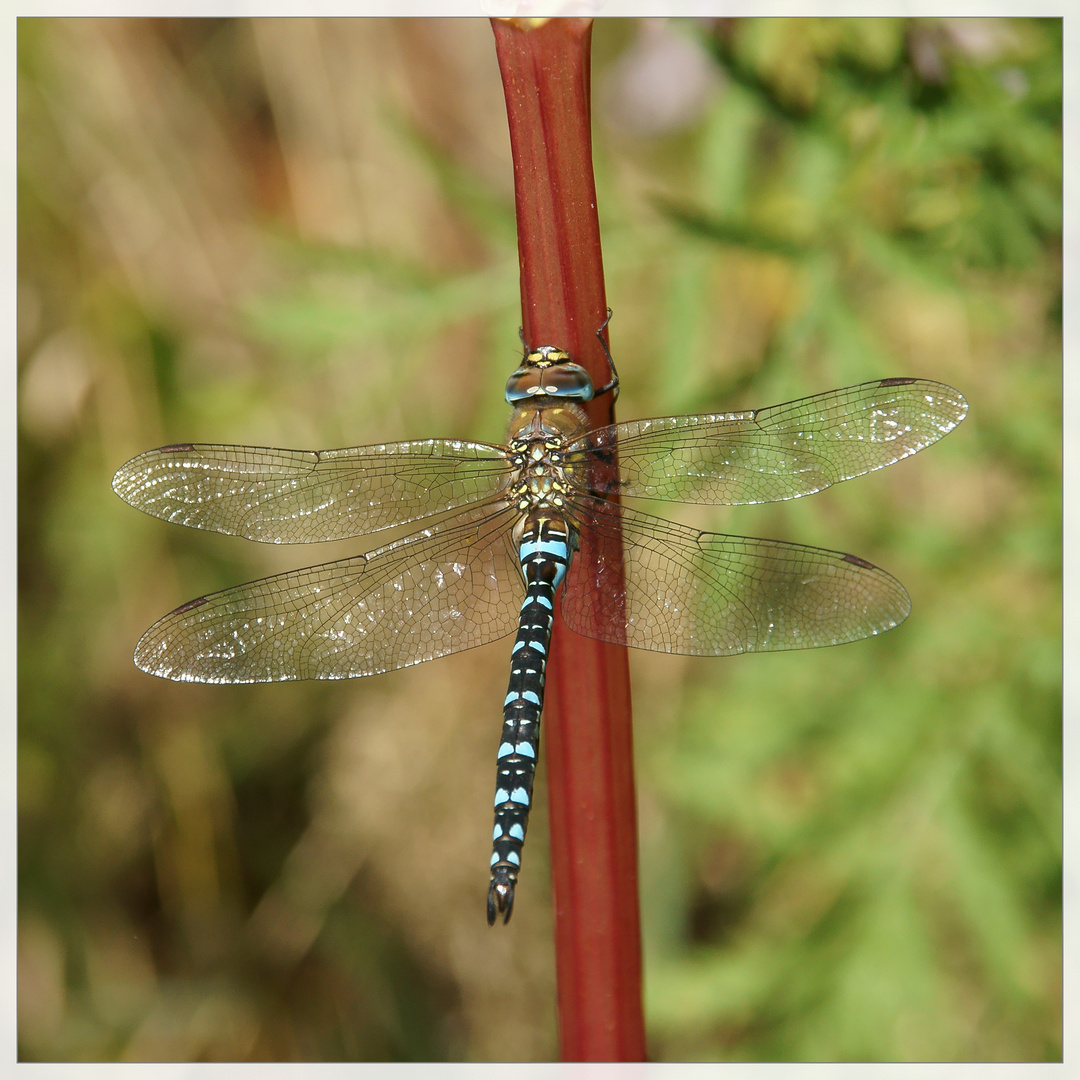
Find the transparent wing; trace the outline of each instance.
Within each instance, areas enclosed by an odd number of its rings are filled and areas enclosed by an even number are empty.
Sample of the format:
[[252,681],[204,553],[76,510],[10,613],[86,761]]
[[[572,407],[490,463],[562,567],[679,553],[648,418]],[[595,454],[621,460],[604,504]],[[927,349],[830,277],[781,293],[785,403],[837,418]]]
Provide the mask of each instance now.
[[[580,549],[573,562],[562,595],[562,614],[568,626],[582,635],[654,651],[696,655],[716,655],[809,648],[839,644],[885,632],[901,623],[910,612],[910,600],[903,586],[886,572],[855,556],[789,543],[701,532],[598,500],[576,503],[572,512],[580,523]],[[625,566],[625,586],[617,573],[620,544]]]
[[343,678],[389,671],[486,643],[515,631],[524,588],[510,540],[510,528],[517,514],[512,508],[475,508],[372,553],[258,580],[200,598],[177,609],[153,625],[136,645],[135,663],[146,672],[179,681],[234,683]]
[[618,449],[619,480],[590,477],[591,489],[600,493],[618,492],[625,496],[732,505],[778,501],[810,494],[844,480],[887,466],[932,444],[957,426],[967,413],[967,402],[960,393],[945,384],[915,379],[887,379],[838,390],[758,410],[725,414],[667,417],[626,422],[591,431],[572,445],[565,458],[581,474],[594,460],[609,461],[613,445]]
[[167,446],[141,454],[121,467],[114,476],[113,489],[122,499],[142,511],[171,522],[274,543],[318,542],[353,537],[438,514],[495,494],[510,470],[502,449],[483,443],[448,440],[427,440],[323,451],[300,451],[212,444]]

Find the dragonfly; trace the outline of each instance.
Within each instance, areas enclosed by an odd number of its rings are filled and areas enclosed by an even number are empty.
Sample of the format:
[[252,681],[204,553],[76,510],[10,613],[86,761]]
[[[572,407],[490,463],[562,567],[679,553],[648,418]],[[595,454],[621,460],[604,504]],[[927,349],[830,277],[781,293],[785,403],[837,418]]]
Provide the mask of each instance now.
[[799,498],[905,459],[951,432],[968,412],[964,396],[946,384],[914,378],[885,378],[761,409],[633,420],[589,430],[582,404],[603,393],[617,394],[620,380],[600,327],[611,378],[600,388],[566,351],[550,344],[528,349],[506,384],[505,398],[513,410],[505,444],[432,438],[320,451],[183,443],[147,451],[120,467],[111,486],[125,502],[162,520],[268,543],[343,541],[419,521],[419,530],[363,554],[242,584],[185,603],[155,623],[138,641],[133,658],[141,670],[170,680],[228,684],[368,676],[398,669],[515,635],[499,745],[487,915],[489,924],[510,919],[532,797],[554,605],[571,631],[598,639],[664,653],[717,656],[837,645],[887,632],[909,616],[910,596],[894,577],[858,556],[786,542],[704,532],[622,505],[627,498],[729,506]]

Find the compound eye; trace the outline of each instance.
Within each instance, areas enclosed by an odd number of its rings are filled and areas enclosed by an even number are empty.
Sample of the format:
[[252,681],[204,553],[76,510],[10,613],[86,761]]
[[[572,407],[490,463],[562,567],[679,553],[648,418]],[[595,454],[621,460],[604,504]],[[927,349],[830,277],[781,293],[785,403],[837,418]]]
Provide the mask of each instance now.
[[592,400],[594,390],[592,381],[586,370],[573,362],[565,362],[548,370],[545,374],[546,392],[551,395],[582,401]]
[[592,400],[594,389],[590,376],[582,367],[567,360],[547,365],[532,364],[527,362],[511,375],[506,386],[506,400],[511,404],[540,396],[583,401]]
[[534,396],[540,392],[539,381],[540,373],[539,369],[522,367],[515,371],[509,378],[506,385],[505,394],[507,402],[513,405]]

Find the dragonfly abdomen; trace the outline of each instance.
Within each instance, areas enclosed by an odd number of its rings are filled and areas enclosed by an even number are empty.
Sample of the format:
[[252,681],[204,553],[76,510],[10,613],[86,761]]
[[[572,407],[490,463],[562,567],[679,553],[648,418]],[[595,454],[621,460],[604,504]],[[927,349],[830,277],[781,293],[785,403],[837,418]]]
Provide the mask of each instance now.
[[518,630],[512,652],[512,663],[498,755],[491,879],[488,898],[488,922],[493,925],[499,913],[506,923],[512,912],[514,894],[531,802],[536,765],[546,669],[556,590],[566,575],[572,551],[570,530],[565,519],[538,511],[527,517],[519,545],[519,560],[526,582],[526,596],[521,608]]

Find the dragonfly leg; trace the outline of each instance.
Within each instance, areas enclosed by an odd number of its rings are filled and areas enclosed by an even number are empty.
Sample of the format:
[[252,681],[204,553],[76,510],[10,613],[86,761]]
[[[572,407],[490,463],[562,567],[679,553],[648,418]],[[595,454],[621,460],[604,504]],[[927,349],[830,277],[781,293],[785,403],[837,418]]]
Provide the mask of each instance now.
[[608,362],[611,377],[608,383],[594,391],[594,398],[611,390],[617,400],[619,388],[619,377],[608,345],[603,333],[612,317],[612,309],[608,307],[606,313],[606,317],[604,321],[596,332]]

